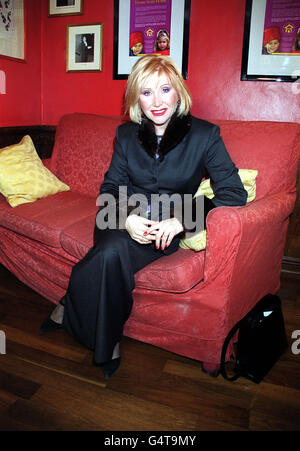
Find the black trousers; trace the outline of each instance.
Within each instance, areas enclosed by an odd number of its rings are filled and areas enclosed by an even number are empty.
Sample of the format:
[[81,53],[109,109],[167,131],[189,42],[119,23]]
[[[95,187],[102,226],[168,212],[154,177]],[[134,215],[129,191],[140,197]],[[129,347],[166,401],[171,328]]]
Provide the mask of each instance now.
[[64,298],[65,307],[64,311],[63,328],[81,343],[94,351],[94,363],[99,364],[110,360],[115,346],[122,338],[124,325],[130,314],[132,307],[132,291],[134,287],[134,274],[148,264],[165,255],[171,254],[177,250],[179,245],[179,237],[175,237],[169,247],[164,251],[156,250],[155,244],[140,244],[133,240],[126,231],[114,230],[101,230],[95,227],[94,240],[94,245],[80,262],[74,266],[71,275],[67,292]]

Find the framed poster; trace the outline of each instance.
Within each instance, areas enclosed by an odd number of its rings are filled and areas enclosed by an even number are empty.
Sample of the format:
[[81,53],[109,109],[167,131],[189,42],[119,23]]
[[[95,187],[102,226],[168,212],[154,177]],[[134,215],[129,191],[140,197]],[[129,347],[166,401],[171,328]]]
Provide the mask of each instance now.
[[246,0],[245,25],[241,77],[242,81],[262,81],[295,82],[300,75],[300,0],[293,0],[288,2],[285,0]]
[[0,56],[3,56],[7,58],[11,58],[23,62],[25,61],[25,15],[24,4],[26,0],[0,0]]
[[114,0],[114,49],[113,72],[113,79],[126,79],[137,59],[143,55],[156,53],[169,56],[175,61],[182,72],[183,76],[186,80],[188,71],[188,52],[189,38],[190,8],[191,0],[149,0],[145,1],[129,0]]
[[102,61],[103,39],[103,23],[94,23],[91,24],[67,25],[67,41],[66,64],[66,72],[93,72],[102,71]]
[[48,0],[48,15],[49,17],[53,17],[71,15],[78,15],[83,14],[83,0]]

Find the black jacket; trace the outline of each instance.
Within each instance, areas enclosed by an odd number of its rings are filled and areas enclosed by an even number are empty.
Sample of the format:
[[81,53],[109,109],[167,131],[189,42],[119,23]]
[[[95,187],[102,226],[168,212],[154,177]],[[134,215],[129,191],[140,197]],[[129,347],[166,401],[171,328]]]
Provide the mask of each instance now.
[[[174,117],[172,118],[159,145],[157,143],[154,127],[151,121],[144,119],[141,125],[130,122],[117,127],[115,148],[110,165],[100,189],[100,194],[111,193],[118,199],[119,186],[126,186],[128,196],[138,193],[144,194],[150,202],[150,194],[195,194],[204,176],[209,176],[215,196],[211,202],[206,199],[206,212],[213,207],[225,205],[231,206],[246,205],[247,193],[242,184],[236,167],[230,157],[220,136],[219,127],[208,122],[189,115],[182,118]],[[154,158],[157,150],[160,158]]]

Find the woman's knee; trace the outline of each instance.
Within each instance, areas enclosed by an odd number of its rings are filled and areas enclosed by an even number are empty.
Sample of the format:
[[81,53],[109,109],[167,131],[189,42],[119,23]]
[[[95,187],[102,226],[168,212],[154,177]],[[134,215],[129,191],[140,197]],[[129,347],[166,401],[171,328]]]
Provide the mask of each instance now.
[[108,230],[110,229],[104,231],[100,231],[104,233],[98,234],[97,239],[95,242],[94,247],[97,253],[101,253],[103,255],[111,256],[122,253],[126,252],[128,249],[128,241],[130,238],[127,232],[122,232],[118,230]]

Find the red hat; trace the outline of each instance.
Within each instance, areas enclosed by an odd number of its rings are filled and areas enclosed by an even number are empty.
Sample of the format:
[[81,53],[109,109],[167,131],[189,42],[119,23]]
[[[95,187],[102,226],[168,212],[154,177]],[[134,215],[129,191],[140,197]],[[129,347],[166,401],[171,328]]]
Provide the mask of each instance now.
[[279,42],[281,37],[280,35],[280,31],[278,27],[273,27],[265,29],[264,34],[264,39],[263,44],[265,47],[267,43],[273,40],[278,40]]
[[131,48],[138,43],[144,43],[143,34],[140,32],[132,32],[130,36],[130,48]]

